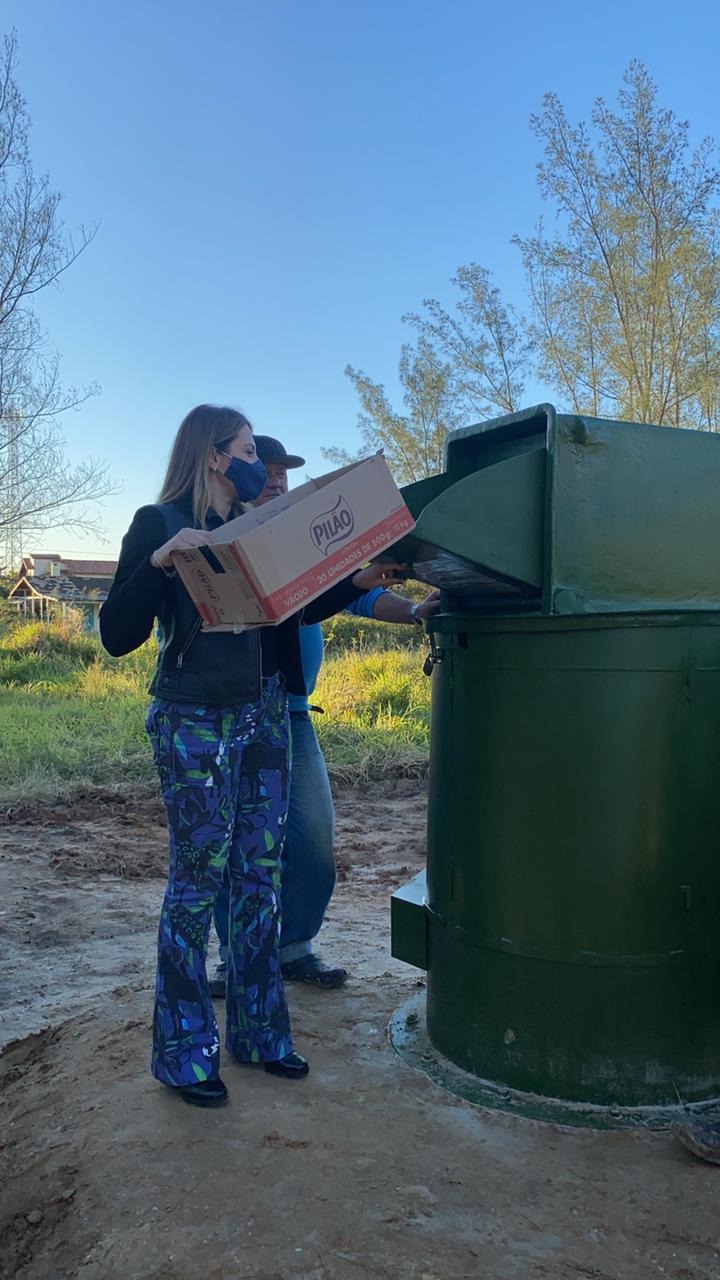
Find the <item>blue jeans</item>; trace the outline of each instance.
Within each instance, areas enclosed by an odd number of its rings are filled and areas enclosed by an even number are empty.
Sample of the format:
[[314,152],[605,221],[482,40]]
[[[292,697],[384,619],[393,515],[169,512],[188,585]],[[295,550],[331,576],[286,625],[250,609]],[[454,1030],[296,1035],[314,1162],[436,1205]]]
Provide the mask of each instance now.
[[[282,919],[280,961],[286,963],[312,953],[312,941],[319,931],[335,886],[336,870],[334,855],[334,807],[325,763],[309,712],[291,712],[291,776],[288,815],[282,861]],[[215,901],[214,918],[220,944],[220,958],[225,963],[228,957],[228,917],[229,885],[226,879]]]

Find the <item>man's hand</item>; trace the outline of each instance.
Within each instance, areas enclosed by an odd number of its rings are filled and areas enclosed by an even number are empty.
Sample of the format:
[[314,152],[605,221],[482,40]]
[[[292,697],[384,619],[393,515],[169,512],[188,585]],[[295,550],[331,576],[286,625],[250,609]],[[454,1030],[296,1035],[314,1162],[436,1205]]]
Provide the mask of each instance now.
[[386,587],[391,583],[396,582],[399,574],[406,574],[407,566],[402,564],[385,560],[380,562],[375,562],[354,574],[352,578],[353,585],[364,591],[370,591],[377,587]]
[[375,599],[373,610],[373,615],[376,620],[393,624],[420,624],[433,614],[439,612],[440,606],[440,591],[433,591],[421,602],[416,602],[391,590],[386,590]]
[[419,604],[415,610],[415,616],[423,620],[440,612],[440,590],[434,590]]

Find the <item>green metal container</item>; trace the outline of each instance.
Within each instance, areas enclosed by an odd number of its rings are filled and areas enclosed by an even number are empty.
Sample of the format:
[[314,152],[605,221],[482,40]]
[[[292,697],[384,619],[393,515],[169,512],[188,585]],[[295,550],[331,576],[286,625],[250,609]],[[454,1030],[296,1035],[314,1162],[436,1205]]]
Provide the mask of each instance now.
[[448,607],[483,612],[565,614],[720,610],[720,574],[712,548],[720,546],[720,435],[556,414],[552,405],[541,406],[454,433],[448,438],[445,473],[404,489],[403,495],[417,521],[415,532],[392,548],[395,558],[404,553],[418,579],[446,589]]
[[407,545],[416,567],[445,588],[445,612],[429,624],[434,652],[427,880],[417,879],[393,899],[393,954],[427,969],[427,1029],[434,1047],[460,1067],[513,1089],[596,1106],[665,1106],[720,1095],[720,568],[720,439],[688,432],[559,418],[546,407],[450,439],[447,474],[409,494],[419,525]]

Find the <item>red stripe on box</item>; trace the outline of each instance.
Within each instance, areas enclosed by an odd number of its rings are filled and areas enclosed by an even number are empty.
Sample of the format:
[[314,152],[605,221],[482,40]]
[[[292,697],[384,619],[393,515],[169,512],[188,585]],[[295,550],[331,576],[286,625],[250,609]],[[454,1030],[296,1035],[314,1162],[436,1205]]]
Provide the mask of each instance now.
[[375,557],[414,528],[415,522],[407,507],[404,506],[337,551],[339,552],[315,565],[282,588],[265,597],[261,596],[261,604],[270,618],[279,619],[345,578],[368,560]]
[[213,610],[203,602],[196,602],[196,607],[206,625],[213,625],[216,621],[215,611]]

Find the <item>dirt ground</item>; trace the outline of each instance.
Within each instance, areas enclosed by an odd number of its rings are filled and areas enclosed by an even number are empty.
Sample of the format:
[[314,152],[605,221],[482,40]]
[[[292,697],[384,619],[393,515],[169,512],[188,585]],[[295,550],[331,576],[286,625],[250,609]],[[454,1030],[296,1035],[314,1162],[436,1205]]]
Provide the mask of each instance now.
[[423,976],[389,956],[389,892],[422,866],[425,798],[408,783],[368,796],[338,796],[340,884],[322,935],[322,952],[352,969],[351,982],[339,993],[289,988],[296,1039],[313,1068],[306,1082],[288,1082],[226,1063],[223,1071],[232,1099],[221,1111],[202,1112],[183,1105],[149,1078],[148,1068],[154,937],[166,855],[161,809],[94,797],[67,809],[17,812],[0,817],[0,890],[2,1053],[0,1276],[31,1280],[372,1280],[628,1280],[720,1278],[720,1171],[687,1157],[665,1134],[565,1130],[473,1107],[440,1089],[397,1057],[386,1037],[392,1011],[418,989]]

